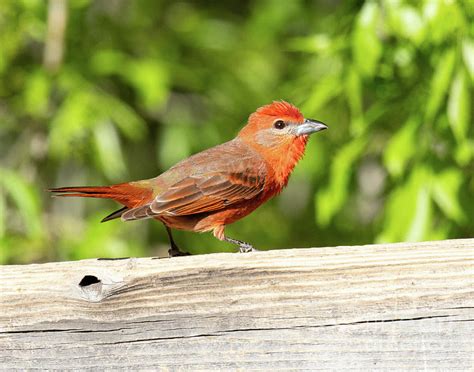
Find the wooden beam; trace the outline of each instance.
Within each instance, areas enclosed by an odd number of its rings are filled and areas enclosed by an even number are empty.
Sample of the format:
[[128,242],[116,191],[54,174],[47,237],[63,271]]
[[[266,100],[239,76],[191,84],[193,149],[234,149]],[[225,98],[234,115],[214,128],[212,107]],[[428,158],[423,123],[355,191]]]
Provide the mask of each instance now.
[[243,254],[215,254],[167,259],[136,258],[117,260],[91,260],[0,267],[0,368],[9,369],[41,368],[46,369],[253,369],[360,369],[467,370],[473,368],[474,272],[474,239],[431,242],[344,247],[281,250]]

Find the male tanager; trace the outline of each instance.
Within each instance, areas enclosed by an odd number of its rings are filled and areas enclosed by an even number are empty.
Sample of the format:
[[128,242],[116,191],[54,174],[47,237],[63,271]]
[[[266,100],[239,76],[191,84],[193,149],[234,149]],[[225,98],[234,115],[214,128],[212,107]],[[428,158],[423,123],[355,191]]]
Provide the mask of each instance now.
[[225,236],[225,226],[244,217],[282,190],[287,184],[290,174],[303,154],[310,134],[326,129],[326,125],[318,121],[304,118],[298,108],[284,101],[278,101],[259,108],[256,112],[250,115],[247,125],[230,141],[198,153],[180,162],[155,178],[144,180],[107,186],[93,187],[67,187],[55,188],[48,190],[61,196],[91,197],[112,199],[125,206],[104,218],[102,223],[119,217],[124,221],[153,218],[165,224],[171,247],[168,253],[172,256],[181,254],[171,234],[171,228],[199,232],[211,231],[216,238],[238,245],[241,253],[254,250],[251,244]]

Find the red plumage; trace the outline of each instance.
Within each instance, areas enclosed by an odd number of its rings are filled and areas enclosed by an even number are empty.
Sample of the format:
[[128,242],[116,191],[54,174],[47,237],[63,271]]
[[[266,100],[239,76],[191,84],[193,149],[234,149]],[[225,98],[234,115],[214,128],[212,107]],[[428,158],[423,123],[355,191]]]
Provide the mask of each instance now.
[[283,101],[275,101],[268,105],[263,106],[257,109],[256,114],[261,115],[276,116],[280,116],[284,117],[291,118],[297,122],[300,122],[304,120],[304,118],[299,109],[293,105],[287,102]]
[[296,107],[284,101],[278,101],[260,108],[250,116],[247,124],[233,140],[209,149],[185,159],[157,177],[146,180],[101,187],[64,187],[49,190],[61,196],[72,196],[114,199],[125,207],[106,217],[104,221],[120,217],[125,221],[150,218],[158,219],[166,226],[170,239],[172,250],[176,252],[177,247],[172,238],[170,228],[200,232],[211,231],[218,239],[228,241],[239,245],[242,251],[253,250],[249,244],[225,236],[224,232],[225,226],[246,216],[267,200],[280,192],[286,185],[294,167],[304,153],[309,134],[327,128],[323,123],[305,119]]

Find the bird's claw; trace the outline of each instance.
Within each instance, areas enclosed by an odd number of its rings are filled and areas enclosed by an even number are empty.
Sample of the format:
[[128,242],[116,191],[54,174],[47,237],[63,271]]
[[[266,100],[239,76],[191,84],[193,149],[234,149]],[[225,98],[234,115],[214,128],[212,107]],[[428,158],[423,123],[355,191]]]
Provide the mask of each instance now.
[[177,246],[173,246],[168,250],[168,254],[170,258],[175,257],[183,256],[187,256],[191,254],[187,252],[181,252]]
[[241,253],[245,253],[259,251],[256,249],[250,244],[246,242],[235,239],[228,237],[224,236],[223,240],[236,245],[239,247],[239,252]]
[[241,243],[243,244],[239,244],[239,249],[240,253],[256,252],[260,251],[256,249],[251,245],[247,243]]

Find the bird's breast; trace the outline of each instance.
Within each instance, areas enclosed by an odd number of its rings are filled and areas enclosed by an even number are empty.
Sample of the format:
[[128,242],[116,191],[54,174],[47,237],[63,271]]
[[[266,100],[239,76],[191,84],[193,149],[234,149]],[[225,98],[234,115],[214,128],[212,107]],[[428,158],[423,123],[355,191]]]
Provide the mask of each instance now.
[[266,153],[267,169],[270,174],[268,178],[270,182],[269,187],[270,191],[274,193],[273,195],[278,194],[287,184],[290,176],[294,168],[303,155],[307,141],[307,137],[300,136],[277,147]]

